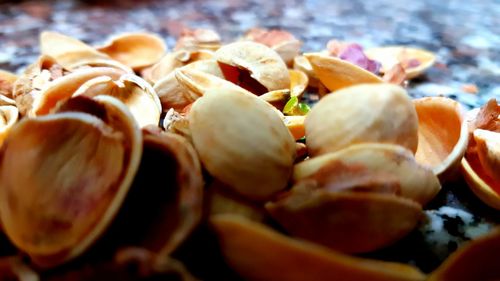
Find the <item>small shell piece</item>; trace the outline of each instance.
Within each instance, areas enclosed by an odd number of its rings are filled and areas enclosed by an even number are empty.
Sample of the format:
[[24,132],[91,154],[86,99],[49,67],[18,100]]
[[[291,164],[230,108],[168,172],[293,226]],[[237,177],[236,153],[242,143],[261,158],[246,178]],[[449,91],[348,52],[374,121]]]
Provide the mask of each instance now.
[[319,155],[335,151],[356,143],[371,142],[378,142],[399,144],[414,152],[418,143],[418,121],[416,112],[412,102],[404,89],[398,86],[389,84],[365,84],[342,89],[324,97],[312,108],[305,120],[306,140],[310,155]]
[[429,275],[429,281],[465,281],[474,280],[481,281],[500,280],[500,269],[498,265],[498,254],[500,251],[500,229],[497,228],[489,234],[472,241],[460,248],[454,253],[436,270]]
[[115,80],[107,76],[102,76],[89,80],[82,85],[79,89],[74,92],[73,96],[83,95],[89,97],[94,97],[100,95],[106,95],[113,96],[123,102],[129,109],[141,128],[150,125],[158,126],[162,110],[160,101],[153,88],[146,81],[139,77],[132,74],[124,74],[119,79]]
[[246,88],[244,84],[248,84],[249,88],[256,88],[257,85],[252,85],[252,81],[244,81],[248,79],[240,73],[245,70],[253,80],[265,88],[265,90],[255,94],[277,90],[290,89],[290,76],[286,65],[278,54],[270,48],[262,44],[249,41],[242,41],[229,44],[222,47],[215,52],[215,58],[221,65],[222,71],[227,80]]
[[309,53],[304,55],[309,61],[315,73],[319,79],[330,91],[334,91],[346,87],[358,84],[367,83],[382,83],[383,81],[380,77],[356,65],[345,60],[320,53]]
[[293,69],[301,71],[307,75],[308,79],[308,86],[315,88],[318,88],[320,82],[311,65],[309,61],[305,56],[299,55],[294,58],[293,67]]
[[277,52],[281,57],[286,64],[291,66],[293,62],[294,57],[299,55],[302,43],[300,40],[296,39],[294,35],[284,30],[274,29],[269,30],[261,28],[253,28],[248,30],[244,36],[244,39],[249,40],[263,44],[271,48]]
[[473,136],[476,144],[477,150],[477,155],[482,167],[489,177],[490,177],[496,181],[500,182],[500,174],[498,173],[500,170],[500,133],[481,129],[477,129],[473,131]]
[[308,242],[287,237],[263,225],[235,215],[220,215],[212,218],[211,223],[218,237],[222,253],[230,267],[247,280],[261,280],[276,281],[281,280],[298,281],[321,280],[334,280],[355,281],[424,281],[426,276],[414,267],[402,264],[378,261],[348,256]]
[[375,60],[381,63],[382,65],[381,71],[385,73],[397,64],[401,64],[405,71],[407,79],[411,79],[421,75],[436,62],[436,56],[431,52],[421,49],[402,46],[389,46],[385,47],[373,48],[365,50],[365,54],[371,59]]
[[291,96],[295,96],[297,97],[301,96],[307,87],[309,83],[309,79],[307,75],[303,72],[299,70],[289,69],[290,81],[291,82],[290,86]]
[[294,138],[297,140],[305,136],[305,126],[304,128],[305,116],[303,115],[293,115],[289,116],[285,116],[283,120],[285,124],[290,131]]
[[28,254],[36,265],[43,267],[50,267],[58,265],[79,255],[93,243],[105,230],[120,207],[129,189],[140,162],[142,150],[142,136],[132,116],[121,102],[109,96],[101,96],[88,101],[86,109],[93,114],[72,111],[59,113],[33,118],[25,118],[13,127],[3,146],[0,161],[0,215],[4,231],[9,238],[19,249]]
[[[295,165],[293,179],[295,183],[308,179],[314,186],[327,188],[333,191],[344,191],[352,185],[354,181],[377,182],[377,175],[392,179],[396,184],[396,194],[415,201],[423,205],[430,201],[441,189],[439,181],[430,169],[418,164],[410,151],[398,145],[386,144],[365,143],[350,146],[340,151],[319,156]],[[375,191],[370,188],[378,186],[367,185],[368,191]]]
[[136,33],[128,33],[119,35],[110,39],[108,43],[103,46],[97,48],[97,50],[108,55],[110,57],[128,66],[134,70],[139,70],[156,63],[163,57],[167,50],[167,47],[163,40],[155,34],[143,32]]
[[431,167],[436,175],[443,181],[452,179],[456,174],[460,165],[460,162],[466,150],[468,141],[468,133],[467,124],[464,119],[464,112],[460,103],[448,98],[442,97],[426,97],[413,100],[418,117],[419,122],[418,127],[418,145],[415,157],[418,163]]
[[264,200],[268,199],[277,192],[285,188],[290,177],[295,156],[295,141],[281,119],[272,106],[252,94],[222,88],[210,90],[195,102],[189,114],[189,124],[194,145],[200,156],[202,162],[209,173],[241,195],[253,200]]
[[13,97],[13,89],[15,81],[19,78],[14,74],[10,72],[2,70],[0,70],[0,95],[2,95],[11,98]]
[[10,130],[18,120],[19,112],[13,100],[10,99],[1,95],[0,96],[0,148],[4,140],[7,136]]

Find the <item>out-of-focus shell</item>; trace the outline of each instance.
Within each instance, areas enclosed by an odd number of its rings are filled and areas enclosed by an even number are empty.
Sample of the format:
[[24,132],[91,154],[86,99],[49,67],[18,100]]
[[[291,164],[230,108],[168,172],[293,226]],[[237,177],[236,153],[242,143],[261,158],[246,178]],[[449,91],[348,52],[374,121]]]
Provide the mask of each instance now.
[[[276,202],[266,204],[266,208],[275,219],[292,235],[315,242],[336,250],[349,253],[361,253],[376,250],[394,243],[402,238],[413,230],[422,217],[422,206],[411,200],[391,194],[381,194],[370,192],[331,192],[325,189],[319,189],[311,191],[300,191],[294,187],[292,191],[283,196]],[[386,183],[391,179],[386,179]]]
[[142,73],[143,78],[153,84],[158,82],[166,77],[170,74],[177,68],[179,68],[201,60],[208,60],[213,58],[213,52],[204,50],[196,51],[192,51],[181,50],[166,54],[159,62],[149,68],[145,69]]
[[93,97],[100,95],[106,95],[113,96],[123,102],[129,109],[139,125],[141,127],[152,125],[158,126],[162,109],[160,101],[153,88],[146,81],[139,77],[132,74],[124,74],[119,79],[115,80],[108,76],[102,76],[89,80],[83,84],[82,84],[80,88],[74,92],[73,96],[84,95],[84,96]]
[[[293,178],[295,183],[308,179],[315,187],[326,188],[332,191],[342,191],[350,187],[356,181],[367,183],[376,182],[376,175],[382,175],[382,179],[393,180],[398,189],[396,193],[403,197],[413,200],[423,205],[430,201],[439,191],[441,187],[438,179],[431,170],[417,163],[414,157],[410,151],[398,145],[369,143],[365,143],[350,146],[342,150],[310,159],[297,164],[294,169]],[[371,185],[359,186],[372,192]]]
[[305,121],[306,139],[308,148],[311,155],[319,155],[341,149],[355,143],[372,142],[392,143],[401,145],[415,152],[418,144],[418,121],[416,112],[411,100],[403,88],[395,85],[387,84],[367,84],[349,87],[335,92],[322,98],[312,109],[308,114]]
[[118,79],[124,72],[115,68],[101,67],[96,67],[94,68],[82,68],[49,82],[40,92],[33,97],[32,106],[28,112],[28,115],[33,116],[38,116],[48,114],[55,108],[57,104],[62,102],[70,98],[78,88],[86,82],[94,78],[102,76],[108,76],[114,79]]
[[295,116],[291,115],[293,116],[285,116],[283,120],[285,124],[290,131],[294,138],[297,140],[305,136],[305,128],[304,124],[306,116]]
[[189,129],[189,121],[185,114],[179,113],[172,108],[168,110],[164,118],[164,121],[162,125],[165,131],[180,135],[192,142],[191,133]]
[[[268,90],[263,92],[266,92],[290,88],[290,76],[286,65],[278,54],[268,47],[262,44],[249,41],[242,41],[229,44],[222,47],[215,52],[215,59],[220,63],[221,69],[226,79],[241,86],[240,76],[239,72],[243,71],[247,71],[250,77]],[[252,83],[248,81],[242,81],[248,84]]]
[[[175,70],[169,74],[164,78],[154,84],[154,88],[160,99],[162,106],[165,111],[172,108],[178,111],[180,111],[187,106],[195,101],[198,97],[202,95],[201,90],[191,91],[182,85],[187,85],[196,84],[196,82],[188,83],[193,79],[189,79],[190,75],[190,70],[195,70],[218,77],[222,80],[223,76],[217,63],[215,60],[201,60],[189,64],[183,67],[179,68],[179,70],[185,70],[185,74],[176,74]],[[198,90],[205,85],[201,85],[200,87],[194,87]]]
[[294,58],[293,69],[301,71],[307,75],[308,79],[308,86],[315,88],[317,88],[318,87],[320,82],[319,79],[315,73],[308,59],[301,55]]
[[254,200],[264,200],[268,199],[277,192],[285,188],[290,177],[295,156],[295,141],[281,119],[272,106],[252,94],[222,88],[208,91],[205,95],[194,103],[189,114],[189,124],[194,145],[199,154],[204,167],[216,178],[226,184],[236,192]]
[[130,67],[134,70],[138,70],[156,63],[161,59],[167,50],[167,46],[161,38],[154,34],[145,32],[140,32],[138,33],[129,33],[121,34],[112,38],[103,46],[98,47],[97,50],[108,55],[110,57]]
[[468,141],[468,131],[467,124],[464,119],[464,111],[459,103],[451,99],[443,97],[427,97],[413,100],[418,117],[419,122],[418,127],[418,145],[415,156],[417,161],[421,164],[426,165],[432,168],[435,174],[439,177],[441,181],[451,180],[456,174],[460,165],[460,162],[466,150]]
[[40,279],[39,275],[31,268],[23,262],[22,258],[18,256],[12,256],[8,257],[0,257],[0,280],[25,281],[39,281]]
[[181,50],[194,51],[203,50],[216,51],[221,45],[221,39],[218,33],[212,30],[200,28],[196,29],[191,29],[187,28],[182,31],[180,38],[177,40],[174,50]]
[[244,39],[249,40],[263,44],[271,48],[276,51],[287,65],[291,66],[293,62],[294,57],[299,55],[302,42],[294,37],[292,34],[284,30],[274,29],[269,30],[261,28],[253,28],[245,32]]
[[331,91],[335,91],[342,88],[358,84],[367,83],[382,83],[383,81],[380,77],[356,65],[345,60],[320,53],[309,53],[304,55],[309,61],[315,73],[321,82],[323,84]]
[[287,237],[263,225],[235,215],[220,215],[211,219],[212,225],[218,237],[222,253],[230,267],[247,280],[261,280],[276,281],[281,280],[298,281],[321,280],[332,280],[355,281],[424,281],[426,276],[414,267],[408,265],[364,259],[345,255],[312,243]]
[[498,254],[500,251],[500,229],[497,228],[489,234],[471,241],[467,244],[463,246],[445,260],[443,264],[439,266],[437,270],[430,274],[428,281],[467,281],[471,280],[480,281],[487,281],[500,280],[500,269],[498,265]]
[[464,157],[461,162],[462,173],[466,182],[475,195],[479,197],[484,203],[493,208],[500,210],[500,183],[489,176],[482,166],[479,159],[478,159],[477,155],[469,155],[471,156]]
[[15,81],[18,79],[18,76],[10,72],[2,70],[0,70],[0,95],[2,95],[11,98],[13,97],[13,94],[12,94]]
[[290,98],[291,94],[291,91],[287,89],[283,89],[285,90],[277,90],[266,93],[259,96],[260,99],[264,100],[274,106],[279,110],[283,110],[284,107],[286,103]]
[[496,181],[500,182],[500,177],[499,173],[500,169],[500,133],[481,129],[475,129],[473,132],[473,137],[475,141],[476,145],[476,150],[479,161],[483,169],[487,174],[490,177]]
[[0,215],[4,231],[11,241],[22,251],[29,255],[35,264],[42,267],[50,267],[58,265],[81,254],[85,250],[104,232],[121,205],[128,191],[139,165],[142,149],[142,139],[140,131],[128,109],[119,101],[112,97],[100,96],[84,104],[80,101],[74,103],[93,114],[72,111],[31,118],[25,118],[13,127],[1,150],[0,157],[0,186]]
[[421,75],[436,62],[436,56],[431,52],[421,49],[402,46],[389,46],[387,47],[372,48],[365,50],[365,54],[371,59],[375,60],[381,63],[381,72],[388,72],[395,64],[401,63],[405,71],[407,79],[411,79]]
[[18,121],[19,112],[16,106],[14,101],[0,94],[0,148],[2,145],[3,141],[6,137],[9,131],[14,125]]
[[307,75],[303,72],[299,70],[297,70],[289,69],[290,80],[291,82],[290,86],[291,96],[301,96],[307,87],[309,83],[309,79]]
[[82,66],[89,65],[111,67],[115,67],[126,72],[130,72],[130,68],[110,58],[110,57],[77,39],[55,32],[44,31],[40,35],[40,46],[41,54],[52,57],[60,65],[66,69],[72,70]]

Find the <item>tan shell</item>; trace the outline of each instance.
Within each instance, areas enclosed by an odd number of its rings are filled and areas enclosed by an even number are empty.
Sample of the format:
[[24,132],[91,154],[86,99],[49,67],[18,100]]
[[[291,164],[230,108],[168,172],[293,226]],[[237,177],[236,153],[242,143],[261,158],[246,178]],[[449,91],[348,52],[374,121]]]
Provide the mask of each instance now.
[[473,130],[473,136],[476,144],[477,150],[477,155],[482,167],[488,176],[495,180],[500,182],[500,176],[498,172],[500,169],[500,133],[486,130],[478,129]]
[[451,99],[443,97],[427,97],[419,99],[413,100],[419,121],[418,132],[418,146],[415,156],[418,163],[431,167],[436,175],[443,181],[450,180],[456,176],[462,158],[467,147],[468,139],[468,133],[467,124],[464,119],[464,111],[459,103]]
[[358,84],[367,83],[382,83],[383,81],[380,77],[354,64],[344,60],[321,53],[309,53],[304,55],[309,61],[315,73],[323,85],[324,85],[331,91],[335,91],[342,88]]
[[100,95],[106,95],[113,96],[121,101],[127,106],[141,128],[150,125],[158,126],[162,109],[160,101],[153,88],[145,81],[141,78],[132,74],[124,74],[119,79],[115,80],[108,76],[102,76],[89,80],[83,84],[82,84],[80,88],[74,92],[73,96],[84,95],[84,96],[93,97]]
[[[392,180],[398,188],[396,193],[401,196],[415,201],[423,205],[430,201],[439,191],[441,187],[438,178],[433,174],[431,170],[417,163],[414,157],[410,151],[398,145],[386,144],[365,143],[363,144],[352,145],[342,150],[316,157],[298,164],[294,167],[293,179],[296,183],[303,180],[313,181],[314,185],[320,187],[328,186],[331,191],[343,191],[357,181],[377,179],[376,176],[383,176],[382,179]],[[368,184],[367,188],[372,187]]]
[[189,129],[189,121],[185,114],[180,113],[171,108],[166,114],[162,125],[165,131],[180,135],[186,138],[192,143],[191,133]]
[[40,92],[33,97],[32,108],[28,111],[28,115],[33,116],[38,116],[48,114],[58,105],[56,104],[63,102],[71,97],[76,90],[87,81],[94,78],[102,76],[108,76],[114,79],[118,79],[124,72],[115,68],[101,67],[96,67],[94,68],[84,68],[76,70],[73,72],[49,82]]
[[213,52],[204,50],[196,51],[179,50],[168,54],[164,56],[161,60],[154,65],[149,68],[144,70],[142,73],[143,78],[150,82],[154,84],[163,79],[173,72],[177,68],[179,68],[192,63],[203,60],[208,60],[213,58]]
[[287,89],[283,89],[285,90],[278,90],[272,91],[262,95],[258,96],[261,99],[269,103],[277,108],[277,109],[282,110],[286,103],[290,98],[291,94],[291,91]]
[[308,86],[315,88],[317,88],[321,82],[319,80],[312,67],[312,66],[307,58],[301,55],[294,58],[293,69],[301,71],[307,75],[308,79]]
[[475,195],[479,197],[484,203],[493,208],[500,210],[500,183],[491,178],[484,169],[481,164],[478,158],[472,156],[468,156],[463,158],[461,162],[462,173],[466,182]]
[[[283,196],[276,202],[266,204],[266,208],[275,219],[292,235],[315,242],[333,249],[348,253],[360,253],[373,251],[389,245],[401,239],[413,230],[422,217],[422,209],[419,204],[411,200],[390,194],[380,194],[369,192],[334,192],[324,189],[309,191],[301,191],[294,187],[291,192]],[[382,184],[390,184],[390,179],[386,179]]]
[[2,95],[11,98],[13,97],[13,89],[15,81],[18,79],[18,76],[10,72],[6,71],[0,69],[0,95]]
[[233,215],[220,215],[211,219],[212,225],[218,237],[223,256],[230,267],[238,273],[246,280],[257,280],[276,281],[280,280],[297,281],[322,280],[339,280],[340,275],[343,281],[421,281],[425,280],[425,275],[412,266],[401,264],[364,259],[345,255],[312,243],[287,237],[261,224]]
[[[279,55],[274,51],[268,47],[262,44],[248,41],[242,41],[229,44],[222,47],[215,52],[215,59],[220,63],[242,70],[248,71],[250,76],[267,89],[267,92],[277,90],[290,88],[290,79],[287,67]],[[234,83],[225,71],[224,67],[220,66],[227,79]]]
[[163,40],[158,36],[154,34],[145,32],[140,32],[138,33],[129,33],[121,34],[112,38],[103,46],[98,47],[97,50],[108,55],[110,57],[130,67],[135,70],[139,70],[143,68],[157,63],[164,55],[167,50],[167,47]]
[[290,131],[294,138],[297,140],[305,136],[305,128],[304,124],[306,116],[295,116],[291,115],[293,116],[284,116],[283,120],[285,124]]
[[19,112],[16,106],[11,104],[8,98],[4,98],[4,97],[0,95],[0,148],[4,140],[7,136],[10,130],[18,120]]
[[480,281],[487,281],[500,280],[500,269],[498,266],[498,254],[500,251],[500,229],[498,228],[490,233],[469,242],[460,248],[444,261],[429,277],[428,281],[467,281],[471,280]]
[[176,43],[175,50],[181,50],[196,51],[203,50],[216,51],[221,45],[221,39],[218,33],[212,30],[200,28],[196,29],[192,29],[186,28],[182,32],[180,37]]
[[205,95],[194,103],[189,114],[190,129],[194,145],[206,169],[216,178],[229,186],[236,192],[254,200],[264,200],[269,198],[278,191],[285,188],[290,177],[295,156],[295,141],[279,116],[271,106],[254,95],[249,93],[243,93],[228,89],[222,88],[208,91]]
[[319,155],[335,151],[356,143],[373,142],[392,143],[402,145],[412,151],[416,151],[418,140],[418,121],[416,112],[412,102],[404,89],[398,86],[389,84],[368,84],[349,87],[335,92],[322,98],[312,109],[308,114],[305,121],[305,126],[307,145],[311,155]]
[[66,69],[71,70],[86,65],[113,67],[120,69],[126,72],[130,72],[130,68],[110,58],[110,57],[77,39],[55,32],[44,31],[40,35],[40,46],[41,54],[52,57],[60,65]]
[[121,102],[109,96],[101,96],[86,103],[90,112],[97,114],[101,118],[85,113],[72,111],[53,114],[35,118],[25,118],[13,127],[1,150],[0,181],[0,216],[5,233],[18,248],[29,255],[36,265],[44,267],[56,266],[79,255],[86,249],[101,235],[117,212],[129,189],[140,162],[142,138],[139,130],[132,116]]
[[260,28],[253,28],[245,32],[244,39],[249,40],[266,45],[276,51],[287,65],[292,65],[294,57],[299,55],[302,42],[294,37],[292,34],[284,30],[276,29],[271,29],[271,30]]
[[309,82],[309,79],[307,75],[303,72],[299,70],[297,70],[289,69],[290,80],[291,82],[290,86],[291,96],[296,96],[298,97],[302,95],[305,90],[308,86]]
[[[201,72],[216,76],[223,79],[222,73],[215,60],[200,60],[202,61],[197,61],[180,68],[179,70],[185,70],[187,74],[186,75],[178,74],[174,71],[169,74],[164,78],[154,84],[154,88],[160,99],[163,109],[166,110],[172,108],[179,111],[193,102],[201,95],[200,91],[191,91],[186,89],[182,84],[186,85],[187,81],[191,81],[189,78],[189,70],[197,70]],[[197,88],[205,87],[203,85]],[[190,84],[196,83],[195,81]]]
[[[436,62],[436,56],[431,52],[421,49],[402,46],[386,46],[388,47],[371,48],[364,51],[368,57],[381,63],[381,72],[388,72],[395,64],[401,63],[404,67],[407,79],[411,79],[421,75]],[[406,62],[413,59],[417,60],[420,64],[414,67],[410,67],[406,66]]]

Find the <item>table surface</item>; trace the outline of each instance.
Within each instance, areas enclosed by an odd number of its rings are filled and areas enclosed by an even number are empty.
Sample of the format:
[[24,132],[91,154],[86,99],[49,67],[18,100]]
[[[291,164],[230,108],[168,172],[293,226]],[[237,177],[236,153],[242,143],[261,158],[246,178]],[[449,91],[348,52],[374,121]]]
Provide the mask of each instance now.
[[[218,1],[183,1],[179,0],[163,1],[110,1],[105,5],[98,1],[40,1],[16,2],[0,4],[0,68],[19,72],[38,56],[38,33],[43,30],[58,31],[80,39],[91,44],[103,43],[109,36],[123,32],[144,30],[157,33],[162,36],[170,47],[175,44],[175,40],[184,27],[195,27],[212,28],[220,33],[224,41],[228,42],[235,39],[248,29],[256,26],[286,29],[304,41],[303,51],[315,51],[323,49],[327,41],[333,38],[360,43],[365,47],[385,45],[407,45],[425,48],[437,54],[438,58],[437,64],[423,77],[409,83],[409,93],[414,97],[443,95],[456,99],[468,108],[480,105],[492,97],[500,98],[500,0],[485,0],[463,1],[459,0],[439,1],[382,0],[372,1],[353,0],[347,1],[333,0],[312,0],[308,1],[288,0],[271,1],[267,0],[240,1],[236,0]],[[443,190],[427,208],[436,209],[445,206],[461,209],[474,215],[474,220],[485,221],[494,224],[500,222],[500,214],[479,202],[462,181],[445,184]],[[468,84],[475,84],[480,91],[475,94],[467,93],[462,87]],[[408,260],[412,259],[410,251]]]

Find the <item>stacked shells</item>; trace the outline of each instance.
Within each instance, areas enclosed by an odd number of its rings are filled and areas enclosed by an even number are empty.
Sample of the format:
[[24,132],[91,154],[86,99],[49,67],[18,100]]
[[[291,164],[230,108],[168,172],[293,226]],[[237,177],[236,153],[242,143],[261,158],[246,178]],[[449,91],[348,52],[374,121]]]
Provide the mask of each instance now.
[[[434,56],[424,50],[391,47],[364,51],[358,44],[330,41],[325,51],[300,54],[301,41],[286,31],[255,28],[249,31],[237,42],[222,44],[219,34],[207,29],[184,30],[173,51],[169,51],[161,38],[150,33],[128,33],[113,37],[104,46],[96,47],[59,33],[45,32],[41,34],[41,56],[19,76],[0,71],[0,219],[2,232],[19,251],[19,256],[0,259],[0,279],[28,280],[85,280],[111,277],[126,280],[146,280],[176,276],[177,280],[226,279],[225,271],[249,280],[337,280],[340,275],[345,280],[424,280],[428,277],[414,266],[355,257],[351,255],[372,252],[393,244],[409,234],[422,220],[422,211],[441,189],[441,184],[453,178],[467,146],[469,134],[460,104],[447,98],[427,98],[413,101],[399,84],[420,74],[434,62]],[[478,162],[493,179],[497,164],[495,133],[478,124],[473,132]],[[303,101],[305,96],[319,95],[321,99],[312,107]],[[436,281],[446,276],[449,264],[433,275]],[[223,269],[211,276],[212,262]]]

